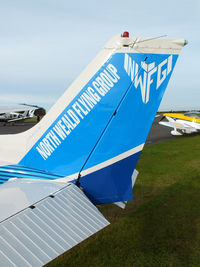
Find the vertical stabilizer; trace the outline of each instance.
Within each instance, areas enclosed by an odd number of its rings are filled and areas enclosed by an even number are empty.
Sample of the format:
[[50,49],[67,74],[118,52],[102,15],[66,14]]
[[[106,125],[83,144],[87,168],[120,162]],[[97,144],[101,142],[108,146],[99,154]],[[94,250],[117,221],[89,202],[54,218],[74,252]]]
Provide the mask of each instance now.
[[185,40],[177,39],[132,38],[121,36],[116,36],[110,41],[57,102],[46,116],[37,126],[18,138],[20,146],[15,159],[21,165],[31,168],[41,169],[65,177],[69,180],[77,180],[91,199],[96,203],[116,202],[130,200],[132,196],[132,186],[131,177],[164,93],[175,66],[180,50],[185,44]]

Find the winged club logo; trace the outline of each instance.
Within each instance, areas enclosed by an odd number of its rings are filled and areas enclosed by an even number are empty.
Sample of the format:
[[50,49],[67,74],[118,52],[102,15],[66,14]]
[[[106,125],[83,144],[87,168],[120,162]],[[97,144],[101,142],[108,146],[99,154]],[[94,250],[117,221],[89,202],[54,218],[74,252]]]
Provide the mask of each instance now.
[[148,104],[149,100],[151,85],[154,81],[156,78],[156,90],[158,90],[160,86],[161,85],[172,70],[172,55],[171,55],[156,66],[156,63],[154,62],[147,64],[143,61],[139,64],[134,61],[128,54],[125,54],[124,61],[124,68],[127,73],[131,78],[132,82],[134,82],[134,84],[135,88],[136,88],[140,87],[141,91],[142,99],[143,103]]

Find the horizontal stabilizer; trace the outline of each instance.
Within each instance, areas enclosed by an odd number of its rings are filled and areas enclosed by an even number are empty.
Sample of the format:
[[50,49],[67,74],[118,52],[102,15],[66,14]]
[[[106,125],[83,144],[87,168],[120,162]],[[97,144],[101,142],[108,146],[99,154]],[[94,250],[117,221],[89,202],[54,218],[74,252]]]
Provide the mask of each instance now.
[[47,197],[40,201],[9,218],[0,223],[0,260],[1,266],[42,266],[79,243],[95,233],[109,224],[109,223],[92,203],[87,198],[79,188],[73,184],[68,184],[68,185],[56,193]]

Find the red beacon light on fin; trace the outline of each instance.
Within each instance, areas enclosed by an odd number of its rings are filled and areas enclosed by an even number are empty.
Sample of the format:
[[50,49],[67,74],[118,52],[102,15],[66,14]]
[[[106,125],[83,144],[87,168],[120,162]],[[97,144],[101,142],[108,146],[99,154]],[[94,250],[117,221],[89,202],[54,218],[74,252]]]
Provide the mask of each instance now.
[[122,36],[122,37],[127,38],[129,38],[129,32],[125,31]]

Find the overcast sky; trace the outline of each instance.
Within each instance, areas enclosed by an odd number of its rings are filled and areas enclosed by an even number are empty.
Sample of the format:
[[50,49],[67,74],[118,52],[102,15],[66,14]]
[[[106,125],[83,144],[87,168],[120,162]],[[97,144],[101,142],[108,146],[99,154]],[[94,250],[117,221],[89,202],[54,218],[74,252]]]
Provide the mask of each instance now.
[[48,109],[58,98],[113,35],[120,34],[125,30],[136,36],[154,37],[164,35],[170,37],[187,39],[189,44],[183,48],[168,88],[161,105],[160,109],[200,109],[200,0],[172,0],[162,1],[158,0],[144,1],[129,0],[123,1],[111,0],[92,1],[86,0],[82,1],[50,0],[10,0],[4,1],[0,0],[0,103],[24,103],[41,105]]

